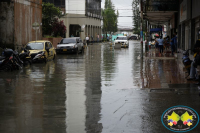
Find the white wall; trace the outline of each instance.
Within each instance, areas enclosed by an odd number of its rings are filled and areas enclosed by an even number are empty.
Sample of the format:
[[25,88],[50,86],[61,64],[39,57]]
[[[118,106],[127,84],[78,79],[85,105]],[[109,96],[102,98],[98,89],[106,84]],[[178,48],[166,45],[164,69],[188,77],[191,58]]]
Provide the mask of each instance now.
[[66,13],[73,14],[85,14],[85,0],[66,0],[65,3],[66,7],[65,5],[66,9]]

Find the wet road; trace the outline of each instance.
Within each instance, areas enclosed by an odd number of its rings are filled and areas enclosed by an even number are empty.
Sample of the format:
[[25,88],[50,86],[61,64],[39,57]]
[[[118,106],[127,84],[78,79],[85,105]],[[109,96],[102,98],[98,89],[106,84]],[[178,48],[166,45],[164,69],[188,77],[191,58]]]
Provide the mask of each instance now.
[[[0,132],[5,133],[56,133],[124,133],[150,133],[171,132],[162,125],[160,118],[163,112],[171,106],[180,105],[188,106],[193,108],[200,114],[200,99],[198,95],[198,87],[190,84],[183,78],[183,73],[178,71],[176,65],[176,60],[161,60],[145,58],[143,61],[140,57],[140,43],[136,41],[131,41],[129,49],[114,50],[109,44],[98,44],[90,45],[83,54],[75,55],[58,55],[55,61],[48,62],[47,64],[34,64],[19,71],[12,72],[0,72]],[[197,133],[200,129],[199,125],[198,127],[191,131]]]

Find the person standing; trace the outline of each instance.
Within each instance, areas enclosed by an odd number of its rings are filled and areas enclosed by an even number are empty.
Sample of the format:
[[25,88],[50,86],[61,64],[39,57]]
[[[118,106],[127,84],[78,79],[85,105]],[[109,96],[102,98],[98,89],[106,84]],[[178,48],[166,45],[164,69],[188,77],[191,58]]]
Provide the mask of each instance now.
[[155,41],[158,43],[160,50],[161,55],[163,52],[163,45],[164,39],[163,41],[162,36],[160,36],[160,38]]
[[97,36],[97,42],[99,42],[99,33]]
[[71,36],[72,37],[74,37],[73,33]]
[[171,47],[172,55],[174,55],[175,46],[174,45],[174,36],[173,34],[170,42]]
[[89,34],[86,38],[86,48],[88,44],[89,46]]
[[92,44],[94,42],[93,37],[92,35],[91,38]]
[[174,51],[177,52],[177,33],[175,31],[174,36],[174,44],[175,48]]

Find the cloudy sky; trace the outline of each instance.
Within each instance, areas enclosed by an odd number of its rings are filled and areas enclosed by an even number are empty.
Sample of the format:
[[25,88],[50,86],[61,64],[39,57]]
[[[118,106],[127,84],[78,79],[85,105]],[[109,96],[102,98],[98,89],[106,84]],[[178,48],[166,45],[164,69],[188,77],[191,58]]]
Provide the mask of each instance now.
[[[128,10],[128,9],[132,9],[132,1],[134,0],[112,0],[113,5],[114,4],[116,11],[118,8],[119,14],[119,16],[132,16],[132,10]],[[131,28],[133,24],[132,23],[132,17],[119,17],[118,20],[118,27],[121,28],[121,27],[126,28]],[[105,4],[105,0],[102,0],[101,6],[103,9]],[[122,9],[124,10],[119,10]]]

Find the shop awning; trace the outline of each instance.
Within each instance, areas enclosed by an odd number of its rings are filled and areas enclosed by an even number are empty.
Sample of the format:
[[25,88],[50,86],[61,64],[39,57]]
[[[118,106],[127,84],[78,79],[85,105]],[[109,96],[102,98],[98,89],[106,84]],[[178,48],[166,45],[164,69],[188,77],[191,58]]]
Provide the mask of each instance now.
[[150,33],[152,33],[162,31],[162,28],[153,28],[155,29],[150,29]]

